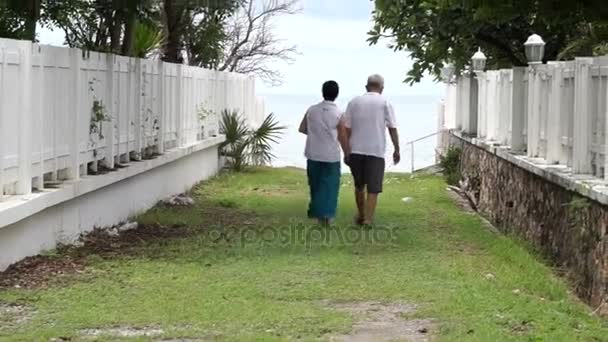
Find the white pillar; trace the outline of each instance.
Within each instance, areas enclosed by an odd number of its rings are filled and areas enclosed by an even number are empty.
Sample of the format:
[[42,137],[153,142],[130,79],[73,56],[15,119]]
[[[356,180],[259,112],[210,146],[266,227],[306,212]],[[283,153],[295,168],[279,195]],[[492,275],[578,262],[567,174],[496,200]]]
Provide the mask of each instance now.
[[142,154],[142,120],[143,104],[145,103],[144,99],[143,78],[143,74],[145,70],[145,66],[146,65],[142,66],[142,60],[138,58],[133,59],[135,66],[135,86],[135,91],[133,95],[134,103],[134,148],[136,159],[140,161]]
[[468,134],[473,133],[471,125],[471,117],[472,113],[471,100],[471,76],[463,76],[460,81],[461,83],[461,117],[462,131]]
[[32,174],[31,170],[32,156],[32,140],[33,136],[32,127],[32,79],[31,81],[32,67],[31,59],[32,57],[32,43],[28,41],[19,41],[20,62],[19,67],[20,89],[21,96],[20,101],[19,124],[19,132],[18,136],[19,144],[19,174],[17,186],[17,194],[30,194],[32,186]]
[[575,87],[574,110],[573,150],[573,172],[579,174],[587,174],[591,173],[590,143],[591,127],[591,113],[589,108],[590,96],[590,89],[591,77],[589,72],[590,66],[594,61],[589,58],[576,58],[575,71]]
[[486,117],[487,105],[487,76],[486,72],[478,72],[477,75],[478,97],[477,110],[478,115],[477,130],[477,136],[480,138],[485,138],[487,134],[487,121]]
[[524,85],[524,79],[526,71],[526,67],[513,67],[512,82],[512,108],[511,135],[510,140],[511,150],[515,152],[523,152],[526,147],[524,136],[524,124],[527,119],[526,111],[525,94],[527,90]]
[[563,78],[562,69],[559,64],[552,64],[549,68],[551,79],[549,106],[547,113],[547,125],[546,129],[547,143],[547,150],[546,159],[549,164],[558,164],[560,160],[562,147],[561,136],[561,112],[562,86]]
[[4,170],[5,146],[4,141],[5,137],[7,137],[4,118],[6,111],[6,101],[4,101],[4,98],[7,87],[7,78],[6,74],[7,66],[7,52],[6,48],[2,48],[1,53],[2,58],[0,66],[0,201],[2,201],[4,196]]
[[106,54],[106,103],[105,105],[108,117],[108,121],[102,126],[104,126],[105,152],[105,166],[110,169],[113,169],[115,165],[115,154],[117,154],[115,150],[115,136],[114,127],[116,124],[116,109],[114,97],[114,81],[115,71],[114,73],[115,57],[113,54]]
[[37,175],[38,183],[34,186],[39,190],[44,190],[44,164],[45,158],[44,153],[45,149],[44,138],[45,129],[44,124],[44,114],[47,110],[45,103],[46,86],[45,75],[45,51],[42,47],[38,47],[40,52],[39,61],[40,64],[39,69],[40,75],[38,88],[39,94],[39,109],[38,118],[39,124],[38,128],[39,150],[39,171]]
[[177,81],[176,92],[176,114],[177,123],[176,127],[177,139],[177,147],[184,145],[183,138],[184,134],[183,129],[184,129],[183,120],[183,106],[184,102],[183,87],[183,65],[176,65],[176,83]]
[[537,157],[539,152],[540,126],[540,89],[539,70],[536,70],[542,66],[535,65],[535,66],[530,67],[529,71],[528,86],[528,110],[527,139],[527,155],[530,157]]
[[159,102],[158,106],[159,110],[158,115],[158,132],[157,153],[164,154],[165,128],[165,109],[166,111],[165,102],[165,74],[164,63],[161,59],[158,62],[158,80],[158,90],[159,94],[158,96]]
[[71,161],[69,178],[75,180],[80,179],[80,136],[79,132],[80,126],[80,110],[82,89],[84,86],[81,81],[81,73],[82,51],[79,49],[71,49],[72,86],[72,90],[71,92],[73,97],[70,101],[72,104],[71,111],[72,117],[71,132],[72,136],[70,149]]

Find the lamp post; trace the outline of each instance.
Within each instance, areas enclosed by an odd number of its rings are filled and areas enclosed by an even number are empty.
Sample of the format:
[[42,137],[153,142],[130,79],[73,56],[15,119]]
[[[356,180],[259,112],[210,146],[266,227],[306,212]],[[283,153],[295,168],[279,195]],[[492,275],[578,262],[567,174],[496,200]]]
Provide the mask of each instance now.
[[464,86],[467,94],[467,98],[463,99],[464,102],[467,108],[466,108],[464,121],[465,131],[472,135],[476,135],[480,132],[478,116],[479,112],[478,108],[479,102],[479,95],[478,93],[479,89],[478,80],[482,78],[486,65],[487,59],[484,53],[478,47],[478,51],[471,57],[471,66],[472,72],[470,78],[466,79]]
[[528,74],[528,82],[527,137],[527,155],[530,157],[537,157],[539,153],[539,143],[541,127],[540,126],[540,89],[539,70],[542,66],[545,48],[545,43],[541,37],[536,34],[532,34],[524,44],[526,57],[529,65]]

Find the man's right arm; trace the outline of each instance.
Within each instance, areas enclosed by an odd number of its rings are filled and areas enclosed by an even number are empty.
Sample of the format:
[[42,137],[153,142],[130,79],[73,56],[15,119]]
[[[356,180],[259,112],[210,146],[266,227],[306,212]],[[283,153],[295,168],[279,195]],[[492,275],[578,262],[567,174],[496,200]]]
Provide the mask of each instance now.
[[348,160],[351,153],[351,149],[350,142],[352,132],[351,127],[351,118],[352,120],[351,112],[352,108],[350,103],[349,103],[345,112],[342,116],[339,121],[338,128],[338,138],[344,153],[344,162],[348,165],[349,160]]
[[339,120],[337,130],[338,128],[338,139],[344,153],[345,157],[349,155],[350,155],[350,138],[351,132],[350,128],[346,127],[346,125],[344,120],[343,118]]

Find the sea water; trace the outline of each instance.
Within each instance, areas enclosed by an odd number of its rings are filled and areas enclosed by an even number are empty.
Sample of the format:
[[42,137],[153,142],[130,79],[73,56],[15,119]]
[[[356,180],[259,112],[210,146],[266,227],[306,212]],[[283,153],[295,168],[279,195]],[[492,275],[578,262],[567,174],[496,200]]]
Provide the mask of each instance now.
[[[400,138],[401,152],[401,162],[395,166],[392,161],[392,143],[387,139],[386,165],[389,172],[409,172],[411,168],[411,148],[405,143],[437,131],[437,114],[440,97],[433,95],[419,95],[393,96],[387,95],[387,99],[391,102],[395,110]],[[273,148],[273,152],[276,157],[272,164],[278,167],[289,166],[305,168],[306,162],[304,151],[306,136],[298,132],[298,127],[308,107],[321,101],[320,97],[301,95],[274,95],[264,95],[266,102],[266,111],[274,113],[281,124],[287,127],[285,133],[277,144]],[[417,169],[435,164],[435,152],[437,137],[432,137],[416,143],[414,147],[414,165]],[[336,102],[343,111],[350,98],[339,98]],[[348,168],[343,165],[342,172],[348,172]]]

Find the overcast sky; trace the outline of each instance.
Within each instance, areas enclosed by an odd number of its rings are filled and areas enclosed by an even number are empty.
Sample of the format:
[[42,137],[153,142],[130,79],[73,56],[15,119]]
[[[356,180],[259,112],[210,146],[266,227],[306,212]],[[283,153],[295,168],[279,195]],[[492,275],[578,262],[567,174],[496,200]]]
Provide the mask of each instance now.
[[[441,88],[430,79],[426,80],[412,87],[402,83],[411,62],[406,53],[393,51],[386,47],[387,41],[371,47],[366,43],[367,33],[371,27],[371,12],[374,4],[368,0],[301,0],[302,11],[298,14],[277,19],[275,26],[277,35],[285,40],[286,44],[297,45],[299,53],[294,64],[288,65],[279,62],[276,66],[285,74],[285,83],[279,87],[269,87],[259,82],[257,91],[263,94],[317,94],[323,81],[333,79],[341,84],[341,93],[345,95],[355,95],[364,91],[365,79],[370,74],[381,73],[386,78],[386,93],[392,95],[427,94],[440,94]],[[59,30],[51,31],[41,30],[39,38],[42,44],[63,45],[63,33]]]

